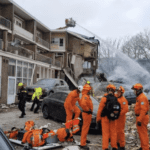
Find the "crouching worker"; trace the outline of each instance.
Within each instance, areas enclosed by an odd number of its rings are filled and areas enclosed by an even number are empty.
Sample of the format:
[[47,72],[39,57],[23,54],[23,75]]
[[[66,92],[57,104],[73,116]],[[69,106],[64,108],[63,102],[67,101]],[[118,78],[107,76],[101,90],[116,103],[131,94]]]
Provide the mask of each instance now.
[[35,90],[34,94],[32,95],[32,99],[33,103],[31,107],[30,111],[33,111],[35,104],[37,104],[37,106],[34,111],[34,113],[38,113],[38,111],[40,107],[40,101],[39,100],[42,94],[42,89],[40,87],[38,88],[33,89]]
[[116,88],[114,85],[109,84],[107,87],[107,94],[105,94],[103,98],[102,98],[100,103],[99,106],[97,114],[97,119],[96,117],[97,122],[100,122],[101,120],[102,128],[102,150],[108,150],[109,142],[109,137],[111,141],[111,144],[112,150],[117,150],[117,134],[116,127],[117,125],[116,118],[117,120],[120,114],[120,104],[117,99],[114,95]]
[[20,82],[18,85],[19,91],[19,93],[17,93],[19,102],[18,107],[19,109],[22,113],[20,117],[18,118],[23,118],[24,116],[25,114],[26,116],[25,111],[25,106],[27,94],[27,92],[24,87],[23,83]]
[[18,132],[20,129],[15,128],[17,127],[11,127],[13,128],[9,131],[4,131],[4,133],[7,137],[9,139],[17,139]]

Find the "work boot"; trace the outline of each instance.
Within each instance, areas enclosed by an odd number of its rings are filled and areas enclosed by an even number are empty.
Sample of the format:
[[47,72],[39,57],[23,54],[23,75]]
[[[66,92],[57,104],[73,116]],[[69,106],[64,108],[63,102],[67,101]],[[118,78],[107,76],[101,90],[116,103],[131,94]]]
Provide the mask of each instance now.
[[108,150],[110,149],[106,149],[104,150]]
[[79,147],[86,150],[89,150],[89,147],[85,146],[81,146],[81,144]]
[[141,146],[138,150],[142,150]]
[[33,112],[37,114],[40,112]]
[[118,150],[125,150],[125,147],[120,147],[120,149]]
[[117,144],[118,148],[120,148],[120,144],[118,142]]
[[112,150],[117,150],[117,148],[112,148]]
[[22,116],[19,116],[19,118],[24,118],[24,115],[20,115]]
[[90,141],[88,140],[86,140],[86,143],[90,143]]

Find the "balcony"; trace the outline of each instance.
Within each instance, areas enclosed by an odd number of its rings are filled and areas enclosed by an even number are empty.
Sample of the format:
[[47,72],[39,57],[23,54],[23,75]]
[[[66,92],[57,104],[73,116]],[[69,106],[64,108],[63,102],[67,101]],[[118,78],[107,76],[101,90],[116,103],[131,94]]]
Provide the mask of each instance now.
[[3,47],[3,41],[4,40],[0,39],[0,48],[2,51]]
[[18,46],[19,47],[12,46],[9,42],[8,46],[7,51],[8,52],[22,56],[27,58],[32,59],[34,58],[34,52],[31,51],[25,48]]
[[0,17],[0,25],[1,25],[11,30],[11,21],[10,21],[7,19],[1,16]]
[[36,60],[40,61],[45,63],[52,64],[52,58],[45,56],[41,54],[36,54]]
[[56,60],[55,61],[55,66],[60,67],[61,67],[61,65],[60,61]]
[[48,48],[48,50],[50,46],[49,42],[48,42],[44,40],[39,37],[36,37],[36,42]]
[[15,24],[14,25],[14,32],[17,33],[22,36],[28,38],[28,39],[33,41],[33,34],[26,30],[22,28]]
[[93,70],[90,68],[85,69],[84,67],[83,72],[83,74],[90,75],[88,74],[93,74]]

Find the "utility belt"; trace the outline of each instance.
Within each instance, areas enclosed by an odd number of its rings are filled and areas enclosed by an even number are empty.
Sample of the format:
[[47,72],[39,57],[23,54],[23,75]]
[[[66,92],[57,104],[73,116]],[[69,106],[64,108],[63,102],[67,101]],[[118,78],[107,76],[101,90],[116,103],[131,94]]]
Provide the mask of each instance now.
[[83,111],[85,110],[81,111],[88,114],[92,114],[92,112],[90,113],[87,111]]
[[[139,114],[135,114],[137,118],[139,116],[141,116]],[[144,115],[148,115],[148,111],[147,113]]]

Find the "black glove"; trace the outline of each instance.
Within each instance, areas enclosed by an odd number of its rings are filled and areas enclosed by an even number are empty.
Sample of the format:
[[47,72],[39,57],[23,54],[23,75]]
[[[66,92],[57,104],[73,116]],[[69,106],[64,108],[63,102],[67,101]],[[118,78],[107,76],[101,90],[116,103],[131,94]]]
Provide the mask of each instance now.
[[141,122],[138,121],[137,124],[139,126],[141,126]]
[[92,114],[92,111],[90,110],[86,112],[89,114]]

